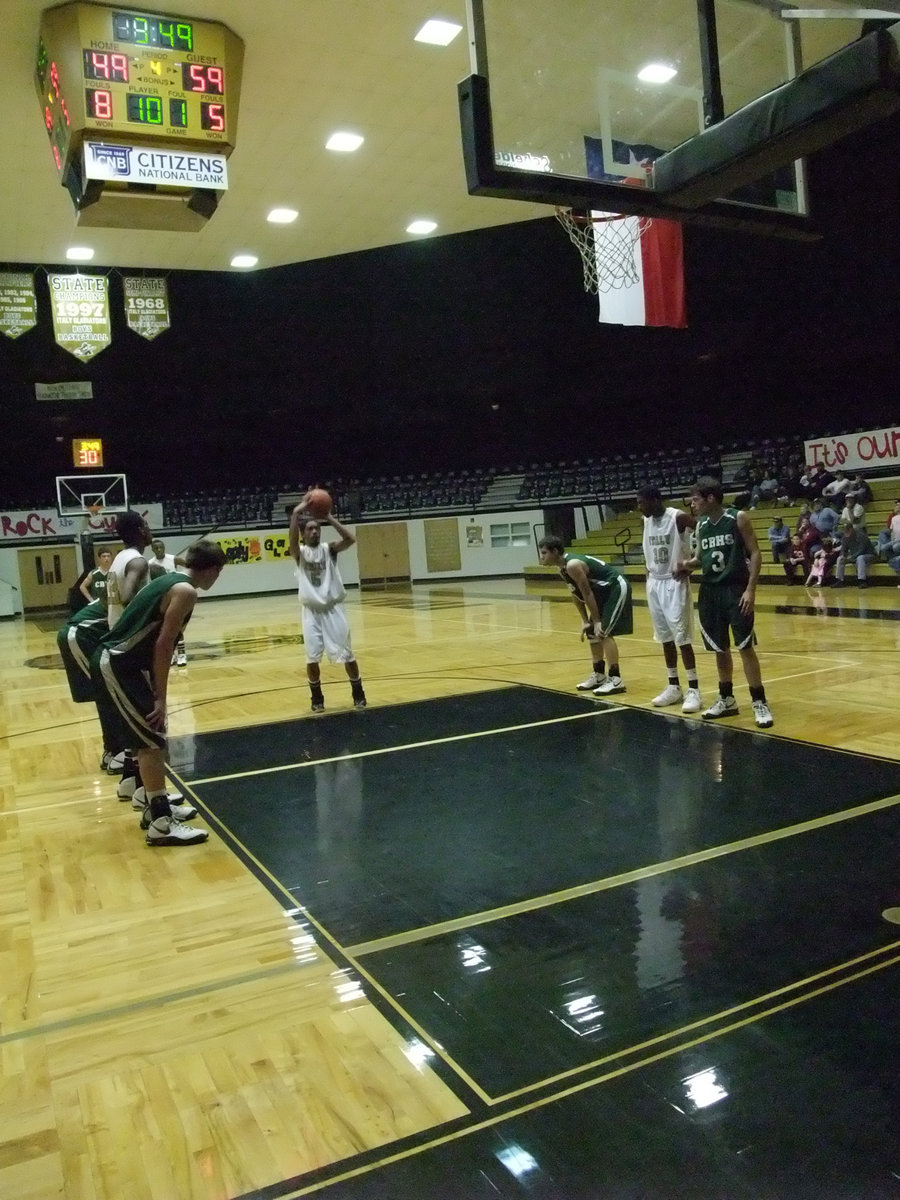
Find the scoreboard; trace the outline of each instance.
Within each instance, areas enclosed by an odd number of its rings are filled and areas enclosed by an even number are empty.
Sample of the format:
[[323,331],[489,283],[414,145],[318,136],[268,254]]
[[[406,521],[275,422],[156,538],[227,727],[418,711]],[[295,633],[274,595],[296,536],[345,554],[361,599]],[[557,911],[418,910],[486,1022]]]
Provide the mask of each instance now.
[[56,169],[64,177],[76,158],[86,136],[122,145],[136,143],[177,150],[181,146],[229,155],[235,144],[243,58],[243,41],[226,26],[213,21],[78,2],[43,11],[35,67],[35,83]]

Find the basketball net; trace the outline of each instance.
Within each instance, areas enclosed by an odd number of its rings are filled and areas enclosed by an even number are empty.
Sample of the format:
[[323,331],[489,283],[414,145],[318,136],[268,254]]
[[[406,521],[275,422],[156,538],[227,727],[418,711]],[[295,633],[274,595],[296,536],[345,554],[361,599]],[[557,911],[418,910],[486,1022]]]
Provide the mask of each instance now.
[[653,223],[651,218],[624,214],[592,213],[577,212],[570,208],[556,208],[556,217],[581,255],[585,291],[596,294],[635,285],[640,280],[635,261],[635,248],[642,234]]

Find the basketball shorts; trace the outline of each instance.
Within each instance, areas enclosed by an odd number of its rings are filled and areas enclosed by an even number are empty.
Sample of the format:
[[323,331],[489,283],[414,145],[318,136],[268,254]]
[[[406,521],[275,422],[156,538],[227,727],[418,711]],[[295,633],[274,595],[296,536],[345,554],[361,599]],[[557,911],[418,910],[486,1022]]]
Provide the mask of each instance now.
[[600,611],[602,628],[610,636],[621,636],[633,633],[633,613],[631,587],[623,575],[603,590],[596,593]]
[[305,647],[306,661],[310,663],[320,663],[324,653],[332,663],[346,663],[354,659],[349,622],[343,605],[339,604],[326,611],[313,610],[305,606],[301,606],[301,624]]
[[746,588],[746,583],[730,584],[708,584],[701,581],[698,598],[698,618],[703,641],[707,649],[715,651],[726,651],[729,647],[729,630],[735,647],[740,650],[754,645],[754,614],[745,615],[740,608],[740,599]]
[[100,648],[91,659],[91,672],[96,694],[96,703],[104,738],[104,745],[115,754],[125,750],[166,749],[165,733],[150,726],[147,718],[156,703],[148,671],[122,668],[107,648]]
[[77,625],[66,624],[57,634],[57,644],[66,674],[72,700],[77,703],[94,702],[96,693],[90,670],[90,659],[97,649],[101,638],[108,632],[108,625],[105,619],[87,620]]
[[689,579],[659,578],[649,575],[647,583],[647,599],[655,640],[660,643],[673,643],[677,646],[691,644],[693,640],[693,608],[691,587]]

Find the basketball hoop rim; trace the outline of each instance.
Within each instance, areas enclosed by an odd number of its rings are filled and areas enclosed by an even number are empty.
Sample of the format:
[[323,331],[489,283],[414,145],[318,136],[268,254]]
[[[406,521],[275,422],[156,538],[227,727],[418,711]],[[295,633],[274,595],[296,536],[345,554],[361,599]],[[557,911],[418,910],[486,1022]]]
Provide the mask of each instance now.
[[578,212],[571,208],[556,206],[556,217],[567,219],[577,224],[583,225],[594,224],[603,224],[626,219],[632,216],[640,218],[639,214],[619,213],[597,215]]

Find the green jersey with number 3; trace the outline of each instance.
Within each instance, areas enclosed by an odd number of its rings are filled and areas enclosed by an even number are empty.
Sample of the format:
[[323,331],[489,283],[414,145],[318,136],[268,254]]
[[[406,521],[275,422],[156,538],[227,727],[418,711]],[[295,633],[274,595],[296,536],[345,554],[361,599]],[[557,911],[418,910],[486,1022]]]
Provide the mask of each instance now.
[[696,533],[699,559],[702,571],[702,583],[744,585],[749,581],[748,552],[739,528],[736,510],[725,509],[715,523],[710,517],[702,517],[698,524]]

